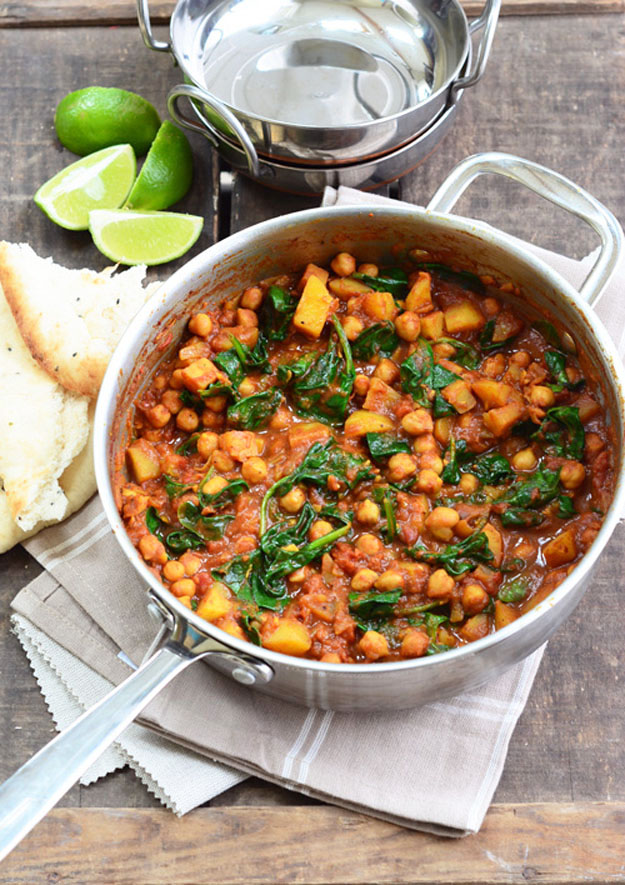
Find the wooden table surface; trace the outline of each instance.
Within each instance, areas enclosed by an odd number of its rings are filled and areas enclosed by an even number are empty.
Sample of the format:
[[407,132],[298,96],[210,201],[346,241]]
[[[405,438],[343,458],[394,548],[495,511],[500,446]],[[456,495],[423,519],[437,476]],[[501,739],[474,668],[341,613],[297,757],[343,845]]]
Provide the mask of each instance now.
[[[513,737],[496,798],[480,834],[457,842],[420,834],[321,804],[252,778],[178,821],[126,770],[87,788],[76,786],[0,867],[1,883],[234,883],[609,882],[625,880],[625,694],[621,680],[625,624],[623,564],[625,529],[619,527],[608,546],[582,603],[549,644],[530,698]],[[423,204],[455,163],[475,151],[494,149],[518,153],[564,173],[598,197],[625,222],[625,14],[585,15],[578,11],[622,10],[622,1],[508,0],[506,12],[528,10],[535,14],[503,16],[484,80],[467,95],[451,133],[429,161],[391,190],[402,198]],[[131,22],[131,3],[0,2],[0,81],[2,88],[0,238],[29,242],[36,250],[72,267],[106,265],[86,234],[64,232],[45,219],[30,199],[37,187],[72,158],[55,140],[52,122],[55,105],[68,91],[91,84],[120,86],[141,92],[165,114],[165,95],[180,77],[167,55],[149,53]],[[0,779],[8,776],[55,733],[22,649],[10,631],[10,601],[20,588],[39,573],[40,567],[19,547],[0,558]],[[459,212],[483,218],[531,241],[581,258],[597,243],[583,224],[511,184],[491,178],[479,181],[459,203]],[[268,191],[236,176],[231,190],[219,190],[219,167],[202,137],[194,137],[195,177],[193,191],[178,208],[206,216],[205,231],[191,255],[231,232],[267,217],[301,208],[313,202]]]

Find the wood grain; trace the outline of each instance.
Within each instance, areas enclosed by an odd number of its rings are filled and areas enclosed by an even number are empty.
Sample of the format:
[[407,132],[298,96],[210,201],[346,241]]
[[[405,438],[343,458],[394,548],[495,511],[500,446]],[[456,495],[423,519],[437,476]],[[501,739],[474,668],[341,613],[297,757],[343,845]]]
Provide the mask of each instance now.
[[[110,25],[134,25],[136,21],[136,6],[133,0],[109,0],[105,4],[98,0],[19,0],[0,1],[0,28],[53,26]],[[625,0],[503,0],[502,14],[507,15],[586,13],[592,14],[621,12],[625,10]],[[172,0],[150,0],[150,15],[152,23],[168,22],[175,4]],[[479,14],[483,7],[483,0],[461,0],[464,10],[471,16]]]
[[[335,808],[321,807],[199,809],[180,820],[165,810],[81,809],[58,809],[52,812],[2,864],[0,882],[14,885],[38,883],[80,883],[84,885],[164,885],[199,882],[208,885],[278,885],[285,882],[300,885],[356,885],[363,882],[456,885],[538,881],[546,885],[625,881],[625,803],[581,803],[556,805],[494,805],[480,834],[452,842]],[[572,833],[584,831],[584,840],[572,838]]]

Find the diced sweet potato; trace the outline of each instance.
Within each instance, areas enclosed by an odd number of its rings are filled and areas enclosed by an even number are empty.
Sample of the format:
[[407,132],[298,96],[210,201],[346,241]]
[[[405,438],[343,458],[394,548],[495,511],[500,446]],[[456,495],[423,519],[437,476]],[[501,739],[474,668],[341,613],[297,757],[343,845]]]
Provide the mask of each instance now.
[[160,459],[158,453],[153,445],[145,439],[141,438],[132,443],[127,449],[126,453],[129,466],[134,476],[136,482],[140,484],[148,480],[157,478],[161,473]]
[[460,414],[467,412],[474,408],[477,402],[471,392],[469,385],[464,380],[460,379],[448,385],[441,390],[442,395],[456,410]]
[[196,393],[204,389],[217,380],[228,383],[226,376],[218,370],[214,363],[207,358],[201,358],[191,363],[187,366],[181,369],[181,378],[185,387],[192,392]]
[[219,448],[226,452],[235,460],[242,462],[252,457],[257,457],[259,453],[258,444],[259,439],[256,434],[250,431],[231,430],[222,434],[219,439]]
[[502,602],[499,600],[495,600],[495,629],[499,630],[518,619],[519,614],[515,609]]
[[229,613],[232,609],[233,605],[229,598],[229,594],[227,589],[224,584],[217,582],[210,587],[209,591],[200,602],[196,610],[198,615],[206,620],[213,622]]
[[578,408],[580,420],[584,423],[597,416],[601,411],[601,405],[588,393],[584,392],[578,398],[574,405]]
[[298,283],[298,289],[300,292],[304,289],[306,284],[311,276],[315,276],[325,285],[327,282],[329,276],[329,272],[313,263],[309,263],[306,267]]
[[513,389],[511,386],[495,380],[484,379],[475,381],[472,384],[473,392],[480,398],[486,410],[505,406],[512,399]]
[[332,309],[337,303],[324,284],[316,275],[310,275],[307,281],[297,306],[293,320],[293,324],[296,330],[310,338],[319,338]]
[[406,309],[418,313],[426,313],[432,310],[431,281],[431,275],[426,272],[419,272],[416,280],[412,286],[406,298]]
[[304,422],[294,424],[289,428],[288,433],[289,443],[292,449],[303,448],[307,449],[316,442],[325,442],[330,438],[331,434],[329,427],[319,422]]
[[487,635],[489,631],[488,615],[481,613],[468,619],[458,633],[465,641],[470,642],[475,641]]
[[513,336],[519,334],[523,327],[522,320],[506,308],[497,315],[493,332],[492,339],[494,343],[502,342]]
[[401,397],[399,393],[379,378],[372,376],[366,397],[363,403],[363,409],[384,414],[391,412]]
[[377,321],[387,321],[392,320],[397,316],[398,308],[392,295],[387,292],[370,291],[365,294],[362,301],[362,309],[367,316]]
[[367,293],[371,291],[370,287],[358,280],[348,277],[338,277],[330,281],[328,287],[332,293],[342,300],[347,300],[353,296]]
[[178,360],[184,365],[188,365],[194,361],[206,355],[207,351],[207,345],[205,339],[197,338],[191,340],[183,347],[178,351]]
[[444,315],[442,311],[435,311],[421,317],[421,336],[429,340],[437,340],[443,336],[444,326]]
[[445,309],[444,314],[445,325],[447,332],[451,335],[463,332],[475,331],[481,329],[485,323],[484,317],[479,309],[471,301],[463,301],[454,304]]
[[394,429],[394,423],[391,418],[385,415],[376,414],[375,412],[363,410],[358,410],[348,417],[344,426],[344,432],[346,437],[361,437],[368,433],[375,433],[388,432]]
[[549,568],[554,568],[573,561],[577,555],[577,548],[573,529],[566,529],[546,544],[542,549],[543,556]]
[[497,567],[500,565],[503,557],[503,543],[501,533],[490,523],[486,523],[482,530],[482,532],[488,537],[488,545],[493,555],[492,563]]
[[263,646],[268,649],[286,654],[298,656],[304,654],[310,649],[312,641],[307,629],[302,623],[292,618],[280,618],[277,626],[273,633],[268,637],[263,639]]
[[502,437],[509,433],[514,425],[523,417],[524,409],[519,403],[513,402],[499,408],[493,409],[484,413],[483,418],[484,424],[491,433],[497,437]]

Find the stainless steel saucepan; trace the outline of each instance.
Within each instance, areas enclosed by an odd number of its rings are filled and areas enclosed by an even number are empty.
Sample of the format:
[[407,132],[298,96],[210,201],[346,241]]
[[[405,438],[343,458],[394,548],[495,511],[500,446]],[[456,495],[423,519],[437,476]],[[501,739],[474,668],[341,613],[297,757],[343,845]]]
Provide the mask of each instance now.
[[[137,0],[139,24],[147,47],[172,52],[187,82],[173,90],[174,101],[184,96],[198,102],[211,135],[245,152],[251,169],[262,159],[294,164],[320,166],[363,162],[397,149],[431,127],[458,91],[476,84],[484,71],[496,28],[501,0],[486,0],[481,16],[469,24],[458,0],[264,0],[179,0],[170,19],[170,41],[154,40],[150,23],[148,0]],[[472,36],[481,32],[473,66],[465,68]],[[176,108],[177,119],[185,119]]]
[[[291,702],[342,711],[400,709],[459,694],[501,673],[543,644],[580,601],[598,559],[617,524],[625,497],[622,439],[625,427],[624,374],[614,345],[592,309],[616,264],[623,233],[613,215],[585,191],[548,169],[506,154],[481,154],[460,163],[436,193],[428,208],[359,206],[314,209],[263,222],[214,245],[174,274],[156,293],[133,320],[115,352],[103,382],[95,417],[95,456],[98,485],[102,503],[120,545],[146,583],[151,601],[171,625],[170,637],[161,649],[113,692],[64,731],[0,787],[0,858],[34,826],[150,700],[182,670],[200,657],[235,681]],[[132,404],[147,374],[164,355],[155,351],[153,340],[161,327],[170,326],[175,340],[193,307],[208,297],[218,301],[257,280],[281,272],[298,270],[308,262],[327,263],[337,251],[350,251],[377,264],[389,259],[391,247],[403,243],[450,256],[456,266],[520,285],[525,305],[556,318],[570,333],[604,379],[603,406],[612,423],[619,450],[615,496],[599,534],[581,562],[550,596],[508,627],[466,646],[441,655],[389,663],[363,664],[330,664],[276,654],[224,633],[183,606],[148,569],[127,536],[114,501],[111,474],[123,450]],[[447,214],[474,177],[493,172],[511,178],[585,220],[601,237],[600,255],[579,291],[508,236],[484,224]]]

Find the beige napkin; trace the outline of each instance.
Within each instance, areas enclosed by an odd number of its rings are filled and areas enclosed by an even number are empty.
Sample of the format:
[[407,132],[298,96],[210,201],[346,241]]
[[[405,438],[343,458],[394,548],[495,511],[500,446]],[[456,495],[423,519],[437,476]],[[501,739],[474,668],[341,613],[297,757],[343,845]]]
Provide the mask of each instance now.
[[[388,714],[341,714],[295,707],[242,687],[199,662],[184,672],[144,712],[142,719],[152,730],[133,724],[85,777],[87,783],[127,761],[155,794],[180,814],[213,797],[249,773],[314,797],[411,827],[454,836],[478,831],[503,769],[509,739],[525,704],[542,654],[542,649],[485,686],[468,694],[410,711]],[[96,497],[76,515],[30,540],[24,546],[47,570],[18,594],[14,601],[14,625],[57,722],[61,727],[131,671],[153,648],[160,631],[146,610],[146,591],[112,535]],[[623,329],[620,293],[625,267],[603,297],[598,311],[619,344]],[[587,265],[535,249],[576,286],[584,279]],[[341,202],[382,200],[343,188],[337,194]],[[338,201],[336,192],[328,192],[324,204]]]

